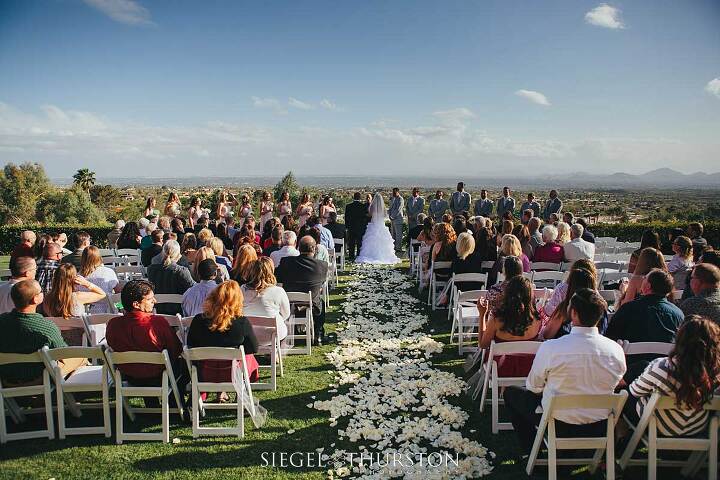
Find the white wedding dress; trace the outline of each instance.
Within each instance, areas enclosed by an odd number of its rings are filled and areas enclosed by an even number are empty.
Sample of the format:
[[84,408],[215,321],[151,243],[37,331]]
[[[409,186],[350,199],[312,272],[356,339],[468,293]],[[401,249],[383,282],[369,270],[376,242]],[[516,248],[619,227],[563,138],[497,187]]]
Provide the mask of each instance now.
[[371,221],[368,225],[362,240],[360,253],[355,260],[356,263],[379,264],[395,264],[402,261],[395,255],[394,242],[389,230],[385,224],[386,214],[382,195],[376,192],[369,209],[371,217]]

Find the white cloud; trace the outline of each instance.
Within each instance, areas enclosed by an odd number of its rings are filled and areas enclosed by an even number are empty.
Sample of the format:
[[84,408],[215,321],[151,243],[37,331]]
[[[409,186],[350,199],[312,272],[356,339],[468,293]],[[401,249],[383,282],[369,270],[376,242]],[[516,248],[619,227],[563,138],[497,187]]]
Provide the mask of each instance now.
[[463,107],[447,110],[434,112],[433,115],[437,118],[446,123],[452,123],[463,122],[476,117],[476,116],[470,109]]
[[313,105],[299,100],[295,98],[291,97],[290,97],[288,101],[288,105],[291,107],[296,108],[302,110],[311,110],[315,108]]
[[705,87],[705,91],[717,97],[718,98],[720,98],[720,78],[716,78],[707,83]]
[[288,112],[286,108],[276,99],[271,97],[265,98],[258,97],[253,95],[251,98],[254,107],[262,109],[269,109],[274,111],[279,114],[287,114]]
[[140,26],[147,25],[156,25],[151,19],[150,12],[136,1],[132,0],[84,0],[86,4],[100,11],[112,19],[120,23],[131,25],[136,25]]
[[329,99],[323,98],[320,102],[320,106],[325,109],[333,111],[343,111],[343,109]]
[[603,3],[586,13],[585,17],[585,21],[590,24],[601,27],[612,29],[623,29],[625,26],[620,16],[621,11],[617,8],[604,3]]
[[539,105],[550,106],[551,104],[545,95],[539,92],[530,90],[520,89],[515,92],[515,95],[519,96]]

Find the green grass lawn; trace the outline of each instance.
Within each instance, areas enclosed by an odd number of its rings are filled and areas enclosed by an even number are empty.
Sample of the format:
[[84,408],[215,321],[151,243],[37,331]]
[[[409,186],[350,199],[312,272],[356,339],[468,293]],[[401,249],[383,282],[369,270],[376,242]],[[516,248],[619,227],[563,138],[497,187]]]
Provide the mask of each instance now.
[[[332,344],[319,348],[314,348],[312,356],[290,356],[285,359],[285,376],[278,379],[278,391],[255,393],[268,412],[268,422],[258,431],[247,421],[245,438],[240,440],[235,437],[207,437],[193,441],[190,427],[171,418],[171,438],[178,438],[180,443],[130,442],[119,446],[114,444],[114,438],[106,439],[100,436],[70,437],[64,440],[36,440],[12,442],[0,447],[0,478],[58,478],[173,478],[240,478],[247,479],[298,478],[319,479],[327,477],[323,469],[282,469],[263,466],[263,452],[312,452],[336,442],[337,427],[331,428],[325,413],[306,407],[314,400],[330,399],[327,390],[333,376],[328,372],[334,368],[325,359],[324,354],[332,349]],[[514,433],[506,431],[494,436],[490,430],[489,410],[480,415],[477,406],[467,396],[456,399],[471,415],[463,433],[466,437],[481,442],[496,454],[492,478],[517,480],[525,477],[524,466],[516,461],[517,452]],[[432,358],[437,367],[462,375],[462,360],[458,358],[456,346],[449,346],[449,325],[445,310],[432,315],[426,331],[434,330],[433,338],[446,344],[444,351]],[[337,311],[344,298],[348,277],[341,277],[340,287],[334,291],[331,300],[332,307],[327,319],[327,332],[332,333],[339,318]],[[144,431],[159,431],[159,424],[154,415],[133,425],[127,422],[127,426]],[[582,469],[572,472],[565,470],[560,472],[560,478],[603,478],[601,472],[591,477]],[[211,411],[210,415],[220,424],[229,422],[235,415]],[[626,474],[626,478],[645,478],[645,470],[636,469]],[[83,415],[82,421],[96,421],[100,418],[93,410]],[[545,478],[546,473],[539,469],[537,478]],[[676,474],[666,478],[677,478]]]

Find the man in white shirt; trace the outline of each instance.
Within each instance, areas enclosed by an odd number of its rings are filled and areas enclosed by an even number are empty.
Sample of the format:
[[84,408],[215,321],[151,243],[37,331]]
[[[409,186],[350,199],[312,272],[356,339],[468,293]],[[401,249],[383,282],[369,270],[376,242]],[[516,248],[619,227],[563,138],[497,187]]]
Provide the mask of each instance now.
[[283,232],[282,241],[284,246],[276,251],[271,253],[270,257],[276,269],[278,267],[282,258],[290,256],[299,256],[300,252],[296,248],[297,237],[295,233],[289,229]]
[[566,262],[573,262],[580,259],[594,260],[595,250],[595,245],[582,239],[584,229],[582,225],[576,223],[571,226],[571,241],[566,243],[563,247],[564,253],[564,258]]
[[203,312],[203,306],[207,297],[217,286],[215,279],[217,275],[218,266],[214,259],[209,259],[202,260],[198,266],[198,275],[200,282],[191,287],[183,294],[182,308],[184,317],[193,317],[198,314]]
[[10,263],[11,278],[6,282],[0,283],[0,314],[6,313],[12,311],[15,307],[10,295],[13,285],[24,280],[34,280],[36,275],[37,268],[35,260],[31,257],[15,257]]
[[[580,289],[571,298],[569,312],[572,322],[571,333],[560,338],[545,341],[538,350],[526,382],[526,388],[510,386],[506,390],[503,398],[525,454],[530,452],[541,416],[538,407],[548,408],[553,395],[612,394],[627,369],[623,349],[615,342],[600,335],[597,326],[607,308],[607,304],[594,289]],[[558,411],[556,425],[559,435],[570,436],[596,436],[606,434],[607,410],[583,409],[579,404],[577,409]]]

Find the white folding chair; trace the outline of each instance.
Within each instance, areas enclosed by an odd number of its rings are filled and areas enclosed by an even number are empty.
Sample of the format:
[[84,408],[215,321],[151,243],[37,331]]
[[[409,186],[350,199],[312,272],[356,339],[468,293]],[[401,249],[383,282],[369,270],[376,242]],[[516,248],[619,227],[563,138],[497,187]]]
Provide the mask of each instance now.
[[452,319],[453,323],[455,323],[454,315],[455,311],[456,298],[458,294],[458,289],[457,284],[461,284],[465,282],[482,283],[484,289],[487,289],[487,274],[481,273],[464,273],[460,274],[453,274],[446,289],[449,293],[448,297],[448,320]]
[[343,272],[345,269],[345,240],[336,238],[334,240],[335,247],[340,246],[340,249],[338,253],[336,248],[336,251],[339,255],[340,264],[340,268]]
[[[160,352],[146,352],[138,351],[114,352],[109,348],[104,352],[109,367],[114,374],[116,414],[116,443],[121,444],[125,441],[159,440],[165,443],[169,443],[169,417],[170,409],[168,396],[171,391],[176,399],[177,408],[172,408],[182,416],[183,410],[180,395],[167,350]],[[159,397],[162,408],[133,407],[129,414],[142,413],[161,413],[162,423],[161,433],[126,433],[123,428],[125,400],[130,397]],[[123,381],[121,372],[117,367],[124,364],[138,364],[163,365],[163,369],[160,386],[148,386],[140,387],[131,385]]]
[[[528,272],[524,272],[523,271],[522,276],[533,282],[534,276],[536,272],[532,271]],[[499,279],[499,276],[498,277]]]
[[84,319],[81,317],[71,317],[67,318],[59,317],[44,317],[55,324],[61,332],[70,330],[81,329],[83,330],[81,346],[89,346],[89,336]]
[[539,309],[543,307],[546,303],[552,296],[554,289],[545,287],[546,288],[534,288],[533,293],[534,298],[536,303],[536,307]]
[[673,302],[677,302],[681,300],[684,292],[684,290],[673,290],[672,295],[672,300]]
[[323,284],[323,288],[321,293],[322,297],[323,300],[325,304],[325,308],[328,309],[330,306],[330,302],[329,287],[327,279]]
[[437,262],[433,261],[431,264],[430,273],[428,297],[428,304],[432,306],[432,310],[437,310],[437,301],[439,294],[445,287],[449,280],[449,272],[447,280],[438,280],[436,272],[438,270],[450,270],[452,262],[448,261],[441,261]]
[[[654,392],[646,404],[641,417],[626,448],[621,457],[619,463],[621,469],[634,465],[648,465],[648,479],[655,480],[658,466],[675,467],[683,467],[682,476],[689,478],[693,478],[701,466],[704,457],[708,456],[708,480],[714,480],[718,479],[718,433],[720,417],[720,396],[716,395],[703,407],[710,412],[710,421],[707,431],[702,435],[687,437],[672,437],[658,436],[656,411],[677,409],[674,397],[663,396],[658,392]],[[658,450],[683,451],[689,451],[693,452],[686,461],[658,459]],[[632,458],[641,441],[647,448],[647,459]]]
[[539,288],[543,287],[554,288],[563,281],[565,276],[565,272],[557,271],[538,271],[533,273],[532,282]]
[[157,314],[157,316],[163,317],[168,323],[171,328],[175,329],[177,335],[183,345],[185,345],[187,335],[185,323],[182,316],[179,314],[172,315],[168,314]]
[[[249,397],[249,405],[255,405],[251,390],[245,356],[244,346],[238,348],[206,347],[184,348],[183,355],[187,363],[191,378],[190,386],[192,399],[192,426],[193,438],[197,438],[202,435],[235,435],[239,438],[244,438],[244,420],[243,416],[244,406],[248,400],[244,397]],[[217,382],[199,381],[197,365],[193,362],[215,360],[234,362],[239,362],[242,371],[241,388],[237,389],[232,380],[225,382]],[[236,425],[229,427],[201,427],[200,422],[201,413],[211,409],[228,409],[236,411]],[[227,392],[235,391],[237,395],[236,401],[232,403],[203,403],[201,396],[202,392]]]
[[495,261],[490,261],[482,261],[481,264],[481,271],[487,271],[491,270],[494,266],[495,265]]
[[333,250],[329,252],[330,257],[330,262],[328,270],[328,283],[332,283],[336,288],[339,284],[337,260],[337,253]]
[[474,291],[460,292],[458,294],[456,304],[456,313],[453,320],[458,328],[451,328],[451,343],[453,331],[457,335],[458,349],[458,354],[461,356],[469,352],[474,352],[477,348],[477,343],[479,340],[479,311],[477,307],[477,302],[479,298],[484,298],[487,294],[487,290],[472,290]]
[[561,265],[560,271],[564,272],[569,271],[572,267],[573,262],[562,262]]
[[156,309],[158,304],[168,304],[177,305],[181,308],[183,300],[183,295],[179,294],[161,294],[155,293],[156,305]]
[[598,272],[611,271],[615,271],[619,272],[622,271],[623,266],[621,263],[615,262],[599,261],[595,261],[595,265]]
[[[286,292],[290,303],[291,315],[287,322],[288,330],[288,334],[285,340],[292,347],[282,350],[285,355],[304,354],[310,355],[312,352],[312,343],[314,331],[314,322],[312,312],[312,296],[311,292]],[[299,326],[304,328],[305,332],[297,335],[294,330]],[[305,343],[301,348],[296,345],[297,340],[301,340]],[[304,312],[304,316],[298,316],[298,308]]]
[[[85,435],[104,434],[108,439],[111,435],[111,425],[108,374],[107,364],[79,366],[66,380],[63,376],[57,361],[70,358],[88,358],[98,363],[105,358],[101,347],[71,347],[50,349],[46,346],[41,350],[47,371],[53,372],[52,376],[54,380],[57,405],[59,439],[63,439],[68,435]],[[74,396],[71,399],[76,409],[101,407],[103,414],[103,425],[98,427],[67,427],[65,419],[65,396],[77,393],[86,393],[89,392],[101,392],[102,402],[89,404],[76,402]]]
[[408,247],[408,254],[410,261],[410,271],[413,272],[415,271],[416,254],[420,247],[421,242],[416,239],[410,239]]
[[123,248],[125,249],[116,249],[115,251],[115,255],[119,257],[127,257],[131,256],[140,257],[141,255],[141,250],[139,249]]
[[544,262],[532,262],[530,267],[532,271],[560,271],[562,263]]
[[608,304],[612,304],[616,303],[619,297],[619,290],[600,290],[598,291],[603,298]]
[[[526,377],[500,377],[498,373],[498,365],[494,357],[504,355],[511,355],[524,354],[535,355],[542,342],[528,341],[507,342],[497,343],[493,340],[488,351],[488,355],[484,365],[485,370],[485,374],[480,404],[480,411],[483,412],[485,403],[491,403],[492,433],[496,434],[501,430],[512,430],[512,424],[509,422],[499,422],[499,406],[505,402],[500,397],[500,388],[512,385],[520,386],[524,386],[526,382]],[[491,392],[491,397],[489,401],[486,399],[488,386],[490,386]]]
[[119,310],[117,306],[119,304],[121,304],[121,294],[119,293],[113,293],[111,294],[106,296],[107,301],[111,311],[115,313],[119,313]]
[[128,282],[134,279],[141,279],[145,278],[145,268],[141,265],[118,265],[112,268],[116,273],[119,279]]
[[113,267],[119,266],[124,264],[124,257],[114,256],[107,256],[109,257],[104,257],[102,258],[103,264],[104,266]]
[[98,250],[101,257],[110,257],[117,256],[115,250],[115,249],[106,248],[102,248]]
[[0,269],[0,281],[4,281],[9,279],[12,275],[11,271],[8,269]]
[[[21,440],[39,438],[54,439],[54,421],[50,378],[48,370],[44,366],[42,354],[38,351],[26,354],[10,353],[0,353],[0,365],[23,364],[43,364],[42,383],[35,385],[22,385],[16,386],[4,385],[0,378],[0,445],[12,440]],[[46,429],[8,433],[5,412],[6,405],[11,416],[19,423],[25,421],[25,414],[44,413],[46,418]],[[14,398],[35,396],[42,395],[44,399],[44,409],[20,409]]]
[[628,278],[631,276],[626,272],[619,272],[607,271],[600,274],[601,278],[599,284],[602,286],[619,282],[624,278]]
[[280,376],[284,376],[282,356],[280,346],[280,342],[277,337],[277,325],[275,317],[246,316],[252,327],[258,342],[258,350],[255,355],[269,355],[270,359],[270,365],[259,365],[259,368],[269,368],[271,376],[269,382],[256,382],[250,384],[256,390],[277,390],[277,367],[279,363]]
[[622,341],[622,345],[625,355],[650,354],[654,354],[668,356],[675,344],[660,342],[636,342],[632,343],[628,341]]
[[89,340],[89,345],[94,346],[107,345],[106,338],[106,333],[107,323],[113,318],[118,317],[118,313],[110,313],[108,314],[94,314],[86,315],[84,318],[88,332]]
[[[557,480],[557,465],[589,465],[590,474],[594,474],[601,460],[604,452],[606,459],[606,479],[611,480],[615,479],[614,428],[627,398],[627,391],[622,391],[617,394],[595,395],[559,395],[552,398],[549,407],[543,412],[526,468],[526,473],[531,476],[535,465],[548,465],[548,480]],[[597,409],[608,410],[606,434],[601,437],[557,437],[555,422],[557,413],[563,410],[574,410],[580,407],[586,409]],[[557,450],[596,450],[593,458],[557,458]],[[543,443],[547,443],[548,453],[547,459],[538,458]],[[544,437],[547,430],[547,439]]]

